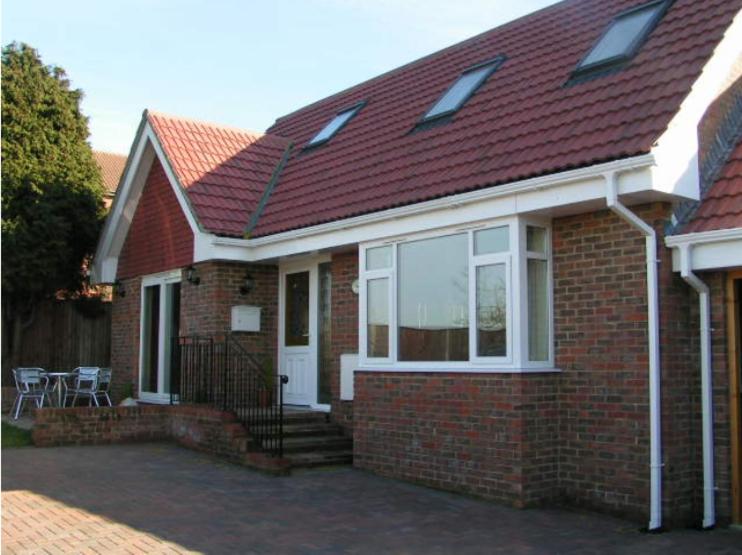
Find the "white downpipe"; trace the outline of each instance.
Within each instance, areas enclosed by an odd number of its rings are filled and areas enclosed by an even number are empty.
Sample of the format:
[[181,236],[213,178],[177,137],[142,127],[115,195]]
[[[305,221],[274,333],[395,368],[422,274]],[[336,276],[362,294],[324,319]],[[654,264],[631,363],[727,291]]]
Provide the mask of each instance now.
[[704,505],[703,528],[712,528],[715,524],[714,448],[713,427],[713,403],[711,353],[710,303],[709,288],[691,269],[691,245],[685,243],[679,247],[681,277],[699,294],[701,364],[702,408],[702,433],[703,455],[704,491]]
[[650,439],[650,520],[648,526],[649,531],[659,530],[662,525],[662,470],[661,411],[660,383],[661,379],[659,347],[659,315],[656,236],[654,229],[622,204],[618,199],[616,172],[609,172],[605,174],[606,180],[606,200],[608,208],[618,216],[637,229],[645,236],[647,284],[649,354],[649,395]]

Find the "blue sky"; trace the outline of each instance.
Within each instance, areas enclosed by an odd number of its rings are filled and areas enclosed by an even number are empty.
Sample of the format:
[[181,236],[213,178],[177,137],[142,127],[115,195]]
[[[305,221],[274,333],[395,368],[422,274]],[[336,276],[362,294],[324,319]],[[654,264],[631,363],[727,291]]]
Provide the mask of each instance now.
[[262,131],[277,118],[304,105],[444,47],[555,2],[551,0],[275,0],[94,0],[4,0],[2,4],[2,44],[23,40],[39,50],[45,63],[64,67],[74,86],[84,90],[83,112],[90,117],[91,143],[97,149],[127,154],[143,109],[148,108],[168,113]]

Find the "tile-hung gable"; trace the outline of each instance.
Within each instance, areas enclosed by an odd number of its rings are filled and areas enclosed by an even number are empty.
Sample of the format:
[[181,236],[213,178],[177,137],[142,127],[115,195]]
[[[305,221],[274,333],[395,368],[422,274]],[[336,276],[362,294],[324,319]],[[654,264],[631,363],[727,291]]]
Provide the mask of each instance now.
[[[538,176],[647,153],[666,129],[742,2],[738,0],[651,2],[632,0],[577,0],[556,5],[497,28],[347,90],[277,120],[267,132],[291,139],[296,145],[306,145],[334,118],[361,101],[365,105],[320,148],[295,150],[288,159],[250,234],[254,238]],[[505,59],[455,110],[446,111],[446,124],[423,129],[418,127],[476,63]],[[612,71],[575,83],[569,79],[583,71],[600,70],[604,61]]]

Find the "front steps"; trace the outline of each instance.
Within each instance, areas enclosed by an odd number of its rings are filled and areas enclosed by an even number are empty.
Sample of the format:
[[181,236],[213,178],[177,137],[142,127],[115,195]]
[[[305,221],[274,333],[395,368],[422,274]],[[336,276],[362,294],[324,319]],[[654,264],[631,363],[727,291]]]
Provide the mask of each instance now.
[[284,437],[283,445],[284,457],[289,463],[291,468],[303,468],[352,464],[353,456],[352,439],[344,435],[341,428],[337,425],[330,422],[328,413],[310,411],[288,410],[284,412],[284,423],[283,427]]

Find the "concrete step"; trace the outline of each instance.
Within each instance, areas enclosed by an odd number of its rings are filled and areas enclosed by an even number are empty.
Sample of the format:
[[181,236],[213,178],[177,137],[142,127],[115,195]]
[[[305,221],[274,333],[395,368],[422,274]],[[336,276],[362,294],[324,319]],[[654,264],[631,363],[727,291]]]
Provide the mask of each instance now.
[[[342,428],[335,424],[320,422],[301,422],[297,423],[284,423],[283,430],[284,438],[294,437],[317,436],[342,435]],[[277,430],[273,433],[267,435],[270,437],[278,435]]]
[[284,453],[306,453],[345,450],[352,449],[352,440],[346,437],[339,435],[323,435],[321,436],[305,436],[284,438],[283,445]]
[[352,449],[342,449],[344,450],[322,451],[316,451],[286,454],[285,457],[291,464],[291,468],[305,468],[327,466],[347,465],[352,464],[353,458],[353,454]]

